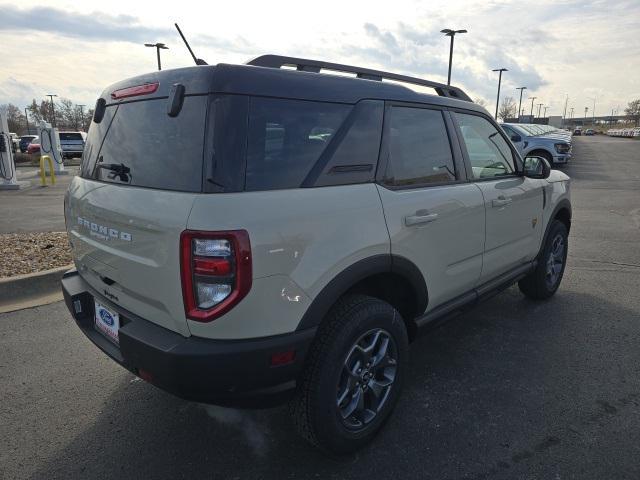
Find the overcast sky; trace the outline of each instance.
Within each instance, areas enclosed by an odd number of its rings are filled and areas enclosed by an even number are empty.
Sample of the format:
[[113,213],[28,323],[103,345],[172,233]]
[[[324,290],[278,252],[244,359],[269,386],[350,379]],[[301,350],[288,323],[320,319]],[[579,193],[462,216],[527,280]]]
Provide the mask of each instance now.
[[491,111],[494,107],[498,75],[490,70],[502,67],[509,69],[503,76],[502,94],[518,99],[516,87],[527,86],[523,99],[527,114],[531,104],[530,96],[537,96],[535,102],[550,106],[546,114],[562,115],[566,93],[577,117],[584,115],[584,107],[589,106],[589,117],[596,97],[596,115],[609,114],[613,108],[624,108],[630,100],[640,98],[640,0],[545,0],[349,1],[271,1],[199,2],[184,0],[175,2],[118,0],[98,1],[19,1],[0,5],[0,104],[10,102],[21,107],[50,93],[92,106],[103,88],[118,80],[156,69],[155,50],[143,47],[144,42],[164,42],[171,48],[162,52],[163,69],[190,65],[191,58],[172,25],[178,21],[198,55],[212,64],[220,62],[242,63],[263,53],[276,53],[352,64],[394,71],[446,82],[449,39],[438,32],[443,28],[467,29],[469,33],[456,36],[452,83],[463,87],[473,98],[485,98]]

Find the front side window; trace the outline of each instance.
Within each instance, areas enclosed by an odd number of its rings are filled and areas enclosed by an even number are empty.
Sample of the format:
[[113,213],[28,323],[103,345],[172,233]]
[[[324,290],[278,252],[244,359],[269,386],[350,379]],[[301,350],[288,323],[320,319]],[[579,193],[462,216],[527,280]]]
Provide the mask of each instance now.
[[455,169],[449,139],[441,111],[419,108],[394,106],[389,111],[386,118],[389,123],[388,140],[389,157],[385,175],[384,183],[393,186],[405,186],[446,183],[456,180]]
[[455,115],[458,122],[470,161],[474,178],[480,179],[510,175],[515,172],[513,153],[508,143],[493,124],[481,116],[457,113]]

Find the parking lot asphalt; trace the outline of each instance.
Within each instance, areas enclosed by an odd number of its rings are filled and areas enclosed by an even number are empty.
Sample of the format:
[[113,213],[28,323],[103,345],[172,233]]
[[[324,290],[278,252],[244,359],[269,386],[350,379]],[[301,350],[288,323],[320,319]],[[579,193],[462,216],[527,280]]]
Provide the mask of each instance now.
[[210,478],[267,479],[304,478],[565,479],[640,479],[640,141],[596,136],[574,139],[574,159],[564,170],[571,175],[574,211],[568,264],[561,290],[550,300],[539,304],[525,299],[515,286],[424,336],[412,345],[410,371],[398,408],[374,443],[353,457],[327,458],[296,437],[285,409],[238,411],[187,403],[140,381],[100,353],[79,331],[62,303],[0,315],[0,478],[76,479],[101,478],[189,479]]
[[56,176],[56,184],[51,186],[49,177],[47,177],[47,186],[42,186],[38,166],[19,166],[16,170],[18,181],[28,180],[31,186],[18,190],[0,191],[0,234],[7,233],[21,233],[55,231],[65,231],[64,221],[63,198],[70,182],[79,169],[77,166],[65,166],[69,174],[61,176]]

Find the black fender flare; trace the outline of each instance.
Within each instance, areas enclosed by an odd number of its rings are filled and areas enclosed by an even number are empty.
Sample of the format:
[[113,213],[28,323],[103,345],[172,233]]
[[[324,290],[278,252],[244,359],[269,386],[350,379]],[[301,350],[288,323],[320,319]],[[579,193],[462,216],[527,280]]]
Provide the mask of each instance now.
[[547,223],[540,247],[539,252],[537,258],[541,255],[543,250],[546,243],[550,228],[553,221],[556,217],[559,212],[564,209],[568,210],[569,214],[569,218],[571,221],[572,213],[572,209],[571,204],[569,200],[565,198],[560,201],[555,207],[552,212]]
[[296,331],[304,330],[318,326],[334,303],[354,285],[368,277],[385,272],[398,274],[404,277],[411,285],[415,291],[418,313],[425,312],[428,302],[428,292],[426,282],[418,267],[411,261],[401,256],[389,254],[379,254],[357,261],[346,268],[333,278],[312,301],[297,327]]

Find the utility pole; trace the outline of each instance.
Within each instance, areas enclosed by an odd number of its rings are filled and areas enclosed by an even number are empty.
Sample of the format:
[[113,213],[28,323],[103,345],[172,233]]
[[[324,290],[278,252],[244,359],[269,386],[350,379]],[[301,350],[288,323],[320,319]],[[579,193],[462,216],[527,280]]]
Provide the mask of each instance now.
[[160,72],[161,68],[160,49],[170,49],[163,43],[159,43],[159,42],[154,44],[150,43],[143,44],[147,47],[151,47],[156,48],[157,54],[157,59],[158,69]]
[[534,100],[538,97],[531,97],[531,105],[530,116],[533,117],[533,112]]
[[538,105],[538,118],[540,118],[540,114],[541,108],[543,105],[544,104],[540,103],[536,105]]
[[57,97],[57,94],[47,94],[46,96],[50,97],[51,103],[52,116],[52,120],[51,125],[52,123],[53,128],[56,128],[55,109],[54,104],[53,97]]
[[574,111],[574,107],[571,107],[570,112],[570,119],[573,119]]
[[564,127],[564,123],[566,119],[567,108],[568,102],[568,94],[566,94],[565,105],[564,107],[563,120],[562,124]]
[[549,107],[550,106],[546,106],[545,105],[544,110],[543,118],[546,118],[546,114],[547,110]]
[[499,105],[501,82],[502,73],[506,71],[509,71],[505,68],[500,68],[498,69],[494,69],[491,71],[495,72],[499,72],[499,80],[498,84],[497,97],[495,115],[495,120],[497,120]]
[[521,103],[522,105],[522,100],[523,90],[528,88],[525,86],[523,87],[517,87],[516,90],[520,90],[520,96],[518,110],[518,123],[520,123],[520,118],[522,114]]
[[24,112],[25,110],[26,128],[26,135],[29,135],[29,125],[28,114],[28,110],[25,106]]
[[448,74],[447,85],[451,84],[452,60],[454,41],[454,36],[459,33],[467,33],[466,29],[457,30],[451,29],[444,29],[440,31],[446,35],[444,36],[450,36],[451,39],[450,44],[450,50],[448,70]]

